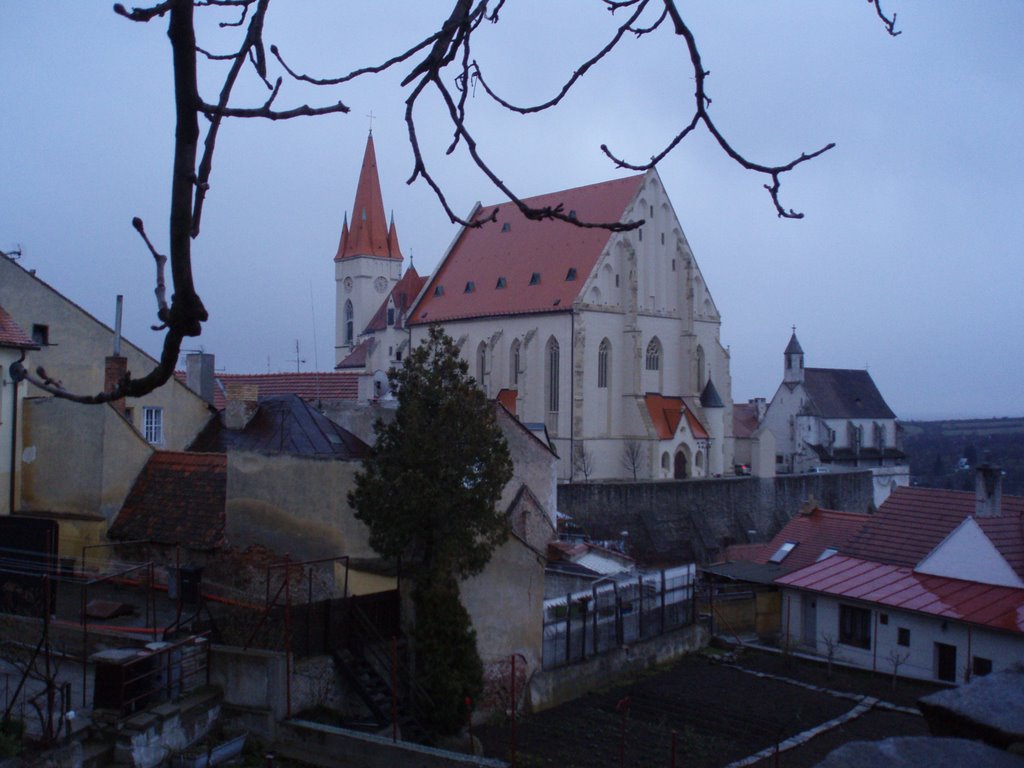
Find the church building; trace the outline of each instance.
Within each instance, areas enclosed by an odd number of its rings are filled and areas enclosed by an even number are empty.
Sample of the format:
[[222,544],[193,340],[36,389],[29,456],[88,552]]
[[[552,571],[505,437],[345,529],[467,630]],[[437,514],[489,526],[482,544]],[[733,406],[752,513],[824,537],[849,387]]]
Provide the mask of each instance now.
[[350,226],[346,218],[336,261],[338,369],[360,371],[371,384],[363,389],[371,398],[387,396],[386,372],[438,322],[456,340],[479,385],[534,431],[544,434],[560,458],[560,480],[681,478],[718,476],[733,473],[732,407],[729,354],[720,342],[720,316],[656,170],[524,200],[531,207],[561,206],[568,215],[587,222],[644,222],[638,229],[622,232],[577,227],[560,221],[529,221],[513,203],[475,207],[470,220],[494,219],[478,228],[463,228],[429,279],[420,278],[410,267],[404,275],[394,222],[386,226],[372,138],[367,143]]

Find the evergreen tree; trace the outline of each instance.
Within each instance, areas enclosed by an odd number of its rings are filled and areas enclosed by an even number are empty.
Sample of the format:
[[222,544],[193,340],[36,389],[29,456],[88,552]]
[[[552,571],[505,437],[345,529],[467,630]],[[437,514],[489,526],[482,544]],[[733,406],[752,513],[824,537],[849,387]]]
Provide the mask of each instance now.
[[403,568],[414,577],[415,639],[418,681],[427,693],[418,710],[424,723],[443,733],[457,730],[466,719],[465,697],[476,697],[482,685],[482,669],[470,620],[458,597],[458,579],[479,573],[508,534],[507,518],[496,505],[513,469],[508,449],[490,404],[471,376],[452,339],[439,327],[431,327],[429,337],[406,357],[402,368],[390,376],[399,404],[392,423],[376,423],[377,441],[356,479],[356,489],[348,496],[356,517],[370,528],[370,544],[382,557],[402,558]]

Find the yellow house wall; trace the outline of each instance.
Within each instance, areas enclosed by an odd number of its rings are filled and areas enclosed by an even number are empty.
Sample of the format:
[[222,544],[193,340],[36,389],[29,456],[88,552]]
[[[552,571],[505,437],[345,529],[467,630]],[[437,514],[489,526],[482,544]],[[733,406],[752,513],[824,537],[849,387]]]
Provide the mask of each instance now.
[[[105,358],[113,353],[114,331],[41,280],[8,259],[0,257],[0,304],[27,333],[37,324],[48,326],[49,344],[30,353],[33,369],[41,364],[51,377],[62,382],[66,389],[83,394],[92,394],[103,390]],[[144,406],[163,408],[164,442],[157,447],[168,450],[184,450],[211,416],[205,401],[173,378],[153,393],[127,402],[132,411],[132,424],[141,430]],[[127,358],[128,370],[139,377],[157,365],[154,359],[129,342],[122,340],[121,354]],[[43,392],[32,386],[25,396],[45,396]],[[77,405],[80,410],[95,410],[98,406]],[[112,296],[111,317],[114,313]]]

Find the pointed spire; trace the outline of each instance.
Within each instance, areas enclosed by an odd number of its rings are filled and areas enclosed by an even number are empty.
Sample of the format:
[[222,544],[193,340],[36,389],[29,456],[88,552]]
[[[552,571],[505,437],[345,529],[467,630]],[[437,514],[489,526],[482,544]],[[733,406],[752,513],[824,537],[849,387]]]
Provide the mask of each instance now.
[[703,408],[723,408],[724,404],[710,376],[708,381],[700,397],[700,402]]
[[344,229],[341,243],[334,260],[357,256],[372,256],[402,258],[389,248],[389,236],[386,223],[378,173],[372,132],[368,137],[361,168],[353,208],[353,221],[346,237]]
[[794,354],[803,354],[802,348],[795,334],[795,324],[792,328],[792,334],[788,344],[784,352],[785,355]]
[[402,259],[397,233],[394,221],[394,215],[392,211],[388,235],[388,239],[389,255],[391,258]]
[[336,261],[341,258],[347,247],[347,243],[349,235],[349,231],[347,215],[347,211],[346,211],[343,222],[343,226],[338,248],[335,259]]

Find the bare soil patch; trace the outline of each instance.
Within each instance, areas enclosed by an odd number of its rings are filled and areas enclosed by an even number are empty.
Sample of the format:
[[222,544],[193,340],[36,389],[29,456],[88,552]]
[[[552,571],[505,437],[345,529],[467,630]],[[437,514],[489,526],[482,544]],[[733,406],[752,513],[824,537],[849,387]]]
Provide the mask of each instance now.
[[[693,655],[624,685],[593,693],[553,709],[519,719],[516,729],[517,765],[524,768],[555,766],[562,768],[635,768],[672,765],[672,738],[675,731],[676,751],[675,765],[696,768],[725,766],[852,710],[857,702],[770,678],[756,676],[733,665],[715,662],[703,655]],[[935,690],[934,686],[901,680],[893,692],[889,678],[836,669],[829,681],[821,664],[759,652],[746,652],[736,660],[742,667],[911,706],[918,696]],[[873,710],[797,748],[780,754],[778,765],[796,768],[816,765],[830,750],[848,741],[928,733],[923,719],[915,715]],[[511,732],[510,723],[492,724],[477,730],[488,756],[510,759]],[[760,765],[775,765],[770,757]]]

